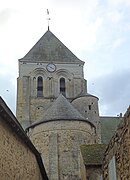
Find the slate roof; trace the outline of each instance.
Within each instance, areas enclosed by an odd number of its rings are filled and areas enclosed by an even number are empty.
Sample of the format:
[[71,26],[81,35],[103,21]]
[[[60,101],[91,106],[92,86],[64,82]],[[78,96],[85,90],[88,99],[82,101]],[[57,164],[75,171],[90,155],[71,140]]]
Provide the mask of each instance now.
[[40,39],[32,48],[20,61],[33,62],[50,62],[69,63],[73,63],[84,64],[84,62],[79,59],[63,44],[52,32],[48,30]]
[[90,145],[81,145],[80,150],[81,148],[81,152],[83,159],[84,163],[86,166],[89,165],[87,166],[92,165],[102,165],[102,161],[104,156],[105,148],[106,150],[107,145],[101,144],[94,144]]
[[117,128],[122,119],[121,117],[112,117],[102,116],[101,118],[100,116],[101,128],[101,139],[103,144],[108,144],[110,140],[116,131]]
[[72,102],[76,99],[83,97],[92,97],[97,98],[98,101],[100,99],[94,95],[87,93],[85,94],[81,94],[76,97],[72,100]]
[[45,122],[59,120],[74,120],[85,121],[92,125],[94,127],[95,127],[92,123],[86,120],[86,118],[81,115],[72,105],[61,93],[58,98],[56,100],[52,105],[52,106],[47,109],[43,116],[42,120],[36,122],[31,125],[30,127],[32,127]]

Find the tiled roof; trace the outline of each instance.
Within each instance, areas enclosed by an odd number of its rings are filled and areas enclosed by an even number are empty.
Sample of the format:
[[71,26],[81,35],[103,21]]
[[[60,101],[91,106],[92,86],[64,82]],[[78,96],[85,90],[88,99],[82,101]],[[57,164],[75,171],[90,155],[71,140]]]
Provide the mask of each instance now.
[[76,97],[72,100],[72,102],[76,99],[83,97],[92,97],[97,98],[98,101],[100,99],[94,95],[87,93],[83,94],[81,94]]
[[63,44],[52,32],[48,30],[41,38],[32,48],[20,61],[42,62],[49,62],[66,63],[73,63],[84,64],[84,62],[79,59]]
[[106,150],[106,145],[102,144],[93,144],[91,145],[83,145],[80,147],[82,156],[83,158],[84,163],[86,166],[89,165],[102,165],[102,161],[104,156],[105,148]]

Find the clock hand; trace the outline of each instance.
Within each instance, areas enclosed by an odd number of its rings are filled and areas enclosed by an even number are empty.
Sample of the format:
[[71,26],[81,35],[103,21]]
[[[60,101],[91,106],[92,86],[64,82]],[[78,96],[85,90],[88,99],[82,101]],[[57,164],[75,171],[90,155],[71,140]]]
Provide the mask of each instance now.
[[55,68],[50,66],[51,69],[53,69]]

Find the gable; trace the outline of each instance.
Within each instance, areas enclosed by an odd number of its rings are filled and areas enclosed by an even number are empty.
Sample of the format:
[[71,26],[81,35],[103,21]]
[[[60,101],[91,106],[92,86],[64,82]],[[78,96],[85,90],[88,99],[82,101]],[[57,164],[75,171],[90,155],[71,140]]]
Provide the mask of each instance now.
[[41,37],[41,38],[32,48],[20,61],[38,62],[50,62],[69,63],[73,63],[84,64],[84,62],[79,59],[63,44],[52,32],[48,31]]

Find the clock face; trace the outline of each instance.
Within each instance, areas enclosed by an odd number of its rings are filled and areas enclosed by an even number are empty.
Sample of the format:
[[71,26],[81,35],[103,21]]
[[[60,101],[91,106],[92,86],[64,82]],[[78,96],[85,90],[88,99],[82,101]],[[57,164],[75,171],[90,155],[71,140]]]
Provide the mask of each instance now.
[[53,72],[57,69],[56,68],[55,64],[49,63],[51,64],[46,65],[48,66],[46,67],[49,72]]

